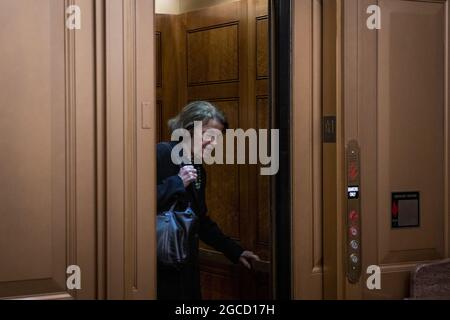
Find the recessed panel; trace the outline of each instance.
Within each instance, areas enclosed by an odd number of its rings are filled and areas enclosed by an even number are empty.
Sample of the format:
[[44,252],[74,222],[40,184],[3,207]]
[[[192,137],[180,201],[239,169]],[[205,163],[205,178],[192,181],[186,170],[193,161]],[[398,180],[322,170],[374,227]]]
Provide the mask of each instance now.
[[[398,1],[380,1],[384,24],[379,32],[378,55],[378,153],[379,183],[378,187],[380,224],[379,234],[381,246],[382,261],[386,263],[433,259],[443,254],[445,202],[444,196],[445,190],[445,87],[445,4],[440,2]],[[420,192],[420,209],[416,203],[400,201],[403,215],[395,220],[395,226],[417,226],[413,228],[391,228],[392,205],[391,194],[401,190]]]
[[256,19],[256,41],[257,59],[256,64],[257,62],[257,79],[267,79],[269,76],[269,17],[261,17]]
[[[69,31],[65,28],[64,9],[66,1],[2,0],[0,4],[0,37],[4,43],[0,48],[0,94],[1,98],[0,123],[0,297],[33,297],[37,295],[44,297],[76,297],[89,299],[95,297],[96,274],[95,257],[96,206],[95,145],[95,71],[93,51],[93,6],[90,0],[76,1],[83,11],[83,30]],[[66,287],[67,265],[79,265],[82,270],[82,290],[75,292]]]
[[[235,239],[240,239],[240,224],[239,169],[239,165],[218,165],[216,164],[211,166],[205,165],[208,174],[207,181],[207,192],[206,196],[210,217],[217,222],[225,234]],[[231,100],[229,101],[213,101],[227,116],[231,128],[237,128],[239,109],[239,102]],[[224,148],[224,155],[227,153],[226,148]],[[226,146],[226,141],[224,138],[224,146]]]
[[[52,57],[63,52],[51,52],[52,44],[52,29],[54,22],[50,16],[50,1],[27,1],[7,0],[0,3],[0,20],[2,24],[0,31],[0,37],[4,43],[0,48],[0,69],[2,73],[0,80],[2,106],[0,110],[0,179],[1,183],[0,202],[0,250],[1,254],[0,273],[0,287],[2,282],[8,282],[52,278],[52,197],[52,174],[58,160],[52,158],[53,135],[55,134],[52,120],[64,121],[64,112],[53,112],[52,99]],[[56,195],[64,199],[64,192]],[[61,72],[59,80],[65,80]],[[65,135],[62,130],[58,135]]]
[[187,55],[188,85],[200,85],[225,82],[239,81],[239,26],[236,22],[230,25],[216,26],[187,32]]

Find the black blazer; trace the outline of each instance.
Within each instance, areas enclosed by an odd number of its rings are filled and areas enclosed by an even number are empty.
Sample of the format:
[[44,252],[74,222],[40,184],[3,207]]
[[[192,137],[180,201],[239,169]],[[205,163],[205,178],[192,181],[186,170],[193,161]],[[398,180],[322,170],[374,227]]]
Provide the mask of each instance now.
[[[157,175],[158,213],[169,209],[177,198],[182,202],[190,202],[195,212],[199,217],[199,221],[198,232],[200,240],[217,250],[225,254],[232,262],[237,263],[243,251],[243,250],[235,241],[224,235],[216,223],[211,220],[207,214],[208,211],[205,199],[206,177],[206,172],[201,165],[197,170],[201,170],[202,182],[200,190],[194,190],[192,183],[186,191],[181,179],[178,175],[180,170],[180,166],[174,164],[171,160],[171,152],[176,143],[162,143],[157,145]],[[197,197],[192,193],[197,192]]]
[[[208,245],[221,252],[230,260],[234,263],[238,262],[241,255],[244,250],[234,241],[225,235],[223,233],[214,221],[209,218],[205,199],[206,177],[206,172],[203,166],[195,166],[197,170],[201,170],[202,179],[200,189],[195,189],[192,183],[186,190],[181,179],[178,175],[180,171],[180,166],[173,163],[171,157],[172,150],[177,143],[172,141],[171,143],[161,143],[157,145],[157,158],[158,201],[158,212],[162,212],[169,209],[177,199],[184,204],[191,203],[192,208],[199,218],[198,230],[198,238]],[[198,252],[198,245],[194,244],[194,250]]]
[[172,150],[177,143],[173,142],[170,143],[161,143],[157,145],[157,196],[158,212],[162,212],[168,210],[177,199],[183,205],[190,203],[192,208],[199,218],[194,239],[190,244],[190,249],[192,260],[186,268],[177,275],[172,271],[162,270],[158,266],[158,298],[163,299],[196,299],[200,290],[200,280],[198,264],[198,239],[217,250],[221,252],[230,260],[234,263],[238,262],[240,257],[243,252],[243,248],[230,238],[223,233],[215,222],[211,220],[209,216],[205,198],[206,178],[206,172],[202,166],[195,166],[197,170],[201,170],[202,182],[199,190],[195,189],[192,183],[186,190],[181,178],[178,175],[180,170],[180,166],[173,163],[171,159]]

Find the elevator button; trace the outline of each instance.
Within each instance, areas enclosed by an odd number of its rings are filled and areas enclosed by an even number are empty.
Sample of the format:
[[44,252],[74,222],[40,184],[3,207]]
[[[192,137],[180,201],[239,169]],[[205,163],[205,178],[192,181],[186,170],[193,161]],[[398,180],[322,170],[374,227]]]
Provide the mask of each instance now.
[[355,264],[358,264],[359,260],[358,256],[356,254],[352,254],[350,257],[351,262]]
[[354,222],[358,221],[359,217],[359,216],[356,210],[354,210],[350,212],[349,216],[350,220]]
[[354,240],[352,240],[350,244],[352,248],[352,249],[357,250],[359,249],[359,245],[358,241]]
[[351,227],[350,230],[350,235],[354,237],[356,237],[358,234],[358,232],[357,228],[353,227]]

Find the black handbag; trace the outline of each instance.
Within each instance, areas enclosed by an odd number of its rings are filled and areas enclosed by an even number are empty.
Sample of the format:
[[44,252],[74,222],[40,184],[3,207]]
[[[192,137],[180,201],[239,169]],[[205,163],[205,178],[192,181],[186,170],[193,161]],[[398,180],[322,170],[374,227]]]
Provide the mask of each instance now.
[[193,235],[193,230],[198,218],[189,204],[184,211],[176,211],[178,201],[176,201],[168,211],[157,214],[157,253],[158,263],[160,266],[172,268],[178,268],[185,264],[189,260],[190,254],[190,240]]

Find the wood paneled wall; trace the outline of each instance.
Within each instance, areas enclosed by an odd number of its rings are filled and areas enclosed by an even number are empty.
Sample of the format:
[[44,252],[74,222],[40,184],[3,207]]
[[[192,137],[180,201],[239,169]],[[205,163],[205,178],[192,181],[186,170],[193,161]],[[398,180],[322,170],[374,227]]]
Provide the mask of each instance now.
[[[379,0],[378,4],[382,11],[382,29],[369,31],[365,23],[367,6],[372,5],[372,1],[344,0],[342,4],[343,29],[341,35],[343,60],[342,95],[345,130],[343,137],[346,143],[355,138],[361,146],[361,190],[362,254],[363,274],[360,282],[353,284],[344,279],[343,294],[346,299],[402,299],[409,296],[410,272],[422,262],[448,258],[449,254],[449,151],[450,146],[449,117],[449,29],[450,9],[448,0],[424,1]],[[400,229],[393,227],[391,220],[392,192],[420,192],[420,226]],[[367,276],[365,272],[370,265],[378,265],[381,269],[381,290],[369,290],[366,285]],[[341,236],[344,240],[347,228]],[[339,216],[346,217],[347,212]]]
[[[83,11],[83,29],[78,31],[65,30],[64,10],[73,0],[49,1],[37,5],[35,0],[5,0],[0,2],[1,21],[17,32],[9,33],[2,29],[2,38],[9,44],[0,50],[1,70],[9,76],[1,78],[0,139],[1,220],[0,229],[0,297],[111,299],[155,298],[156,284],[155,221],[155,143],[169,138],[165,121],[176,114],[187,101],[199,99],[211,100],[224,109],[233,127],[264,128],[271,124],[268,85],[268,21],[267,2],[262,0],[240,1],[225,5],[218,10],[211,8],[174,17],[158,16],[154,31],[153,2],[146,0],[77,0]],[[314,182],[319,176],[320,114],[320,80],[314,76],[320,56],[317,41],[320,0],[295,0],[296,27],[294,64],[296,81],[293,116],[295,143],[293,158],[294,193],[293,248],[295,298],[321,297],[320,186]],[[270,298],[271,240],[271,216],[270,178],[260,176],[257,166],[219,167],[209,169],[209,205],[211,214],[231,236],[266,260],[261,273],[252,273],[231,265],[210,248],[202,247],[202,277],[206,298]],[[66,266],[77,263],[82,269],[82,291],[74,292],[66,290]],[[156,138],[156,127],[161,132]]]
[[[176,114],[186,103],[196,100],[206,100],[214,103],[225,112],[232,128],[270,128],[271,121],[269,103],[269,59],[268,2],[263,0],[245,0],[199,10],[177,16],[157,15],[157,26],[156,41],[161,49],[157,63],[162,80],[157,87],[157,93],[160,109],[158,119],[161,132],[159,135],[162,140],[170,140],[167,130],[167,121]],[[266,263],[266,273],[250,273],[236,266],[230,265],[222,255],[207,247],[202,245],[202,280],[205,299],[270,298],[271,224],[270,177],[261,177],[257,166],[217,165],[207,168],[208,176],[207,194],[209,214],[221,227],[223,231],[248,249],[257,252]]]
[[156,98],[155,85],[156,81],[155,58],[155,43],[153,37],[149,36],[154,34],[154,7],[152,2],[147,0],[106,0],[106,116],[107,122],[106,133],[106,210],[107,214],[106,227],[106,298],[111,299],[145,299],[156,298],[156,184],[155,146],[156,142]]
[[[96,127],[95,56],[96,2],[87,0],[77,1],[84,11],[84,28],[77,33],[65,29],[64,10],[72,1],[47,1],[7,0],[0,2],[0,18],[4,27],[0,31],[2,46],[0,53],[1,85],[0,130],[0,204],[0,298],[9,297],[70,298],[91,299],[98,297],[97,282],[101,274],[97,269],[96,190],[95,133]],[[81,291],[71,291],[66,288],[66,269],[68,265],[79,265],[83,273],[83,285]]]
[[[292,242],[293,272],[292,295],[294,299],[323,299],[323,251],[322,178],[322,98],[323,79],[322,74],[322,13],[323,7],[330,2],[317,0],[295,0],[293,8],[294,19],[293,34],[293,95],[292,128],[293,141],[292,148],[292,195],[293,231]],[[325,146],[323,150],[330,148]]]
[[[153,30],[153,2],[146,0],[41,0],[6,0],[0,2],[0,18],[4,27],[0,31],[3,43],[0,52],[1,83],[0,132],[0,204],[0,298],[57,299],[135,299],[154,298],[156,289],[155,218],[156,208],[155,125],[154,53]],[[66,28],[65,13],[67,6],[79,5],[82,12],[82,27],[79,31]],[[66,269],[70,264],[81,267],[81,290],[68,290],[66,284]]]

